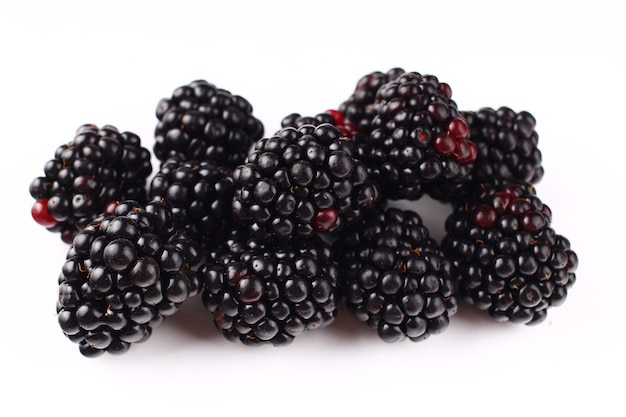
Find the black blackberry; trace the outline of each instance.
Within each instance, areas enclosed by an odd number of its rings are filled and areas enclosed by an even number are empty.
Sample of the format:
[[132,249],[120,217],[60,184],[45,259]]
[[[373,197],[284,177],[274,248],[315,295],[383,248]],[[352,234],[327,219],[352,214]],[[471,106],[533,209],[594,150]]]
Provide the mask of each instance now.
[[134,201],[124,201],[116,207],[113,214],[103,214],[95,218],[76,235],[69,249],[59,277],[59,294],[57,304],[58,321],[63,332],[71,340],[78,343],[80,352],[87,357],[99,356],[107,352],[115,354],[127,351],[133,343],[145,341],[150,337],[153,329],[167,317],[175,313],[183,301],[200,293],[201,285],[198,274],[192,269],[190,263],[200,262],[188,241],[177,236],[171,225],[171,215],[168,207],[163,203],[151,202],[144,205]]
[[290,242],[276,241],[261,245],[237,231],[228,242],[226,252],[216,258],[214,263],[204,265],[199,271],[204,280],[203,300],[206,307],[213,315],[215,325],[228,340],[240,342],[247,345],[261,345],[266,344],[281,346],[291,343],[295,337],[307,331],[325,327],[334,321],[340,297],[337,266],[331,256],[330,245],[317,236],[312,236],[306,240],[295,240]]
[[[434,75],[425,75],[415,72],[407,72],[397,69],[386,83],[379,86],[370,105],[372,88],[363,88],[366,108],[357,116],[349,116],[358,113],[354,108],[356,102],[340,106],[346,113],[346,119],[356,125],[365,140],[358,143],[359,154],[367,166],[373,179],[379,182],[386,198],[418,200],[425,192],[437,199],[446,199],[447,193],[439,192],[438,187],[459,187],[464,184],[471,171],[476,155],[476,146],[468,139],[469,127],[451,97],[452,93],[449,85],[441,82]],[[352,117],[365,117],[360,120],[352,120]]]
[[451,264],[445,257],[437,243],[430,236],[418,213],[391,207],[348,229],[335,244],[344,284],[343,294],[348,308],[359,320],[367,323],[384,342],[396,342],[407,338],[415,342],[424,340],[447,329],[450,317],[456,313],[458,302],[451,274]]
[[544,172],[541,153],[538,147],[538,135],[535,129],[536,121],[532,114],[526,111],[516,112],[509,107],[501,106],[497,110],[490,107],[485,107],[475,111],[463,111],[462,114],[470,126],[470,138],[477,146],[477,154],[472,175],[472,179],[479,182],[490,181],[494,178],[499,178],[519,181],[532,184],[536,184],[542,179]]
[[241,163],[253,142],[261,138],[264,131],[261,121],[253,116],[253,108],[245,98],[220,88],[204,80],[197,80],[175,89],[170,97],[161,99],[156,110],[158,122],[155,131],[154,153],[160,161],[165,161],[171,156],[180,155],[189,160],[206,160],[232,169]]
[[517,323],[534,324],[545,320],[549,307],[560,305],[565,301],[568,291],[576,280],[575,271],[578,264],[577,254],[571,249],[568,239],[556,233],[551,226],[552,214],[548,206],[539,199],[532,185],[514,182],[502,182],[497,184],[483,183],[478,192],[465,203],[457,205],[446,221],[446,235],[442,243],[445,253],[453,263],[461,299],[487,312],[497,320]]
[[332,232],[360,218],[367,209],[377,204],[380,192],[377,184],[369,179],[366,166],[354,156],[353,141],[342,136],[338,129],[326,122],[317,126],[308,124],[298,128],[289,127],[281,129],[273,136],[257,141],[247,157],[245,163],[236,168],[233,173],[236,189],[233,201],[234,219],[238,225],[247,229],[257,240],[266,241],[296,237],[307,237],[318,232]]
[[30,194],[36,200],[31,211],[34,220],[52,232],[60,232],[62,239],[69,244],[75,234],[97,215],[106,210],[110,203],[121,200],[130,199],[146,202],[146,181],[152,171],[150,151],[141,146],[140,138],[132,132],[120,132],[114,126],[106,125],[99,128],[92,124],[85,124],[78,128],[72,141],[57,148],[53,158],[44,165],[44,175],[36,178],[30,183]]
[[173,156],[164,161],[150,183],[149,192],[149,198],[156,200],[164,200],[172,210],[172,219],[175,229],[191,229],[201,245],[205,248],[210,248],[226,238],[232,227],[232,202],[234,194],[234,184],[232,169],[216,165],[209,161],[187,161],[180,156]]

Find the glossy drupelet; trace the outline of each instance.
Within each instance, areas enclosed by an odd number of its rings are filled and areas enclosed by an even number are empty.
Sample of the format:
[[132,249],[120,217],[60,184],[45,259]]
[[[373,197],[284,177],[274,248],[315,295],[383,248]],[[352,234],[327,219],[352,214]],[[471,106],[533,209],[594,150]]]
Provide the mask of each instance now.
[[204,80],[196,80],[190,83],[176,88],[170,97],[161,99],[157,106],[156,113],[158,121],[155,131],[154,153],[161,162],[172,156],[179,155],[188,160],[206,160],[232,169],[242,162],[250,146],[263,136],[264,128],[262,122],[253,115],[253,109],[248,100]]
[[175,228],[180,229],[188,228],[197,238],[204,250],[209,250],[224,240],[232,228],[232,203],[234,192],[233,169],[217,165],[209,161],[202,161],[186,160],[180,156],[173,156],[164,161],[155,175],[151,180],[148,193],[151,200],[163,200],[172,209],[172,221]]
[[331,124],[323,123],[317,126],[308,123],[299,128],[292,127],[282,128],[274,135],[257,141],[246,158],[245,163],[236,168],[233,173],[236,189],[233,201],[234,219],[237,228],[244,228],[257,240],[261,242],[278,239],[306,238],[317,233],[332,233],[362,217],[363,213],[378,203],[380,195],[379,185],[370,179],[365,165],[354,156],[353,142]]
[[437,243],[429,235],[429,231],[417,213],[396,208],[388,208],[370,215],[367,219],[345,231],[336,242],[334,249],[339,261],[343,284],[343,294],[348,308],[358,320],[366,322],[384,342],[396,342],[406,339],[416,342],[424,340],[447,329],[450,319],[457,311],[458,303],[451,274],[451,264],[445,257]]
[[117,201],[128,199],[146,202],[146,187],[147,179],[152,172],[151,157],[149,150],[141,146],[141,139],[133,132],[120,132],[116,127],[109,125],[100,127],[90,124],[79,126],[73,140],[57,148],[52,159],[44,165],[44,175],[36,178],[30,183],[30,194],[36,200],[32,209],[33,219],[52,232],[58,232],[65,242],[70,243],[76,233],[95,217]]
[[578,259],[567,238],[556,233],[551,226],[552,216],[550,208],[541,201],[532,185],[508,181],[494,183],[483,183],[465,203],[457,205],[445,223],[446,233],[442,245],[446,254],[454,266],[454,272],[458,285],[458,292],[461,298],[481,310],[486,310],[495,320],[529,324],[535,324],[545,320],[549,308],[560,305],[565,301],[569,290],[575,282]]
[[201,293],[201,281],[192,266],[201,260],[193,243],[171,227],[171,214],[166,204],[155,202],[141,204],[135,201],[124,201],[116,207],[113,214],[103,214],[93,219],[74,239],[61,269],[57,306],[58,322],[63,332],[69,339],[78,344],[80,352],[86,357],[95,357],[106,353],[119,354],[127,351],[133,343],[143,342],[151,336],[153,330],[167,317],[175,313],[186,299]]
[[201,267],[198,271],[204,282],[203,300],[216,326],[226,339],[252,346],[265,345],[284,346],[289,344],[297,337],[305,332],[325,327],[334,321],[341,295],[339,288],[339,271],[331,255],[330,246],[318,236],[312,236],[305,240],[277,241],[260,244],[249,238],[244,233],[234,232],[221,253],[214,253],[211,262]]

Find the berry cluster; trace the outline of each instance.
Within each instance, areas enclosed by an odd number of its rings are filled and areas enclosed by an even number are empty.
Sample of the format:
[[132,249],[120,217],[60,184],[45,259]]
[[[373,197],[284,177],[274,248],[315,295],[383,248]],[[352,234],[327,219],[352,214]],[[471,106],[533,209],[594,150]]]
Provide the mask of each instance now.
[[[279,131],[266,135],[248,100],[200,79],[179,87],[157,104],[153,152],[160,165],[153,175],[150,151],[142,146],[138,135],[109,126],[81,125],[70,143],[60,146],[30,187],[33,219],[70,245],[60,272],[57,310],[60,329],[88,357],[126,352],[132,344],[147,340],[154,329],[191,297],[200,296],[217,329],[229,340],[248,345],[286,345],[305,332],[331,325],[342,301],[356,320],[366,323],[384,342],[421,341],[446,330],[462,301],[498,320],[532,325],[545,319],[549,308],[562,304],[575,280],[578,260],[567,239],[551,228],[552,210],[538,197],[535,186],[544,175],[534,117],[527,111],[517,112],[507,107],[460,110],[453,99],[451,86],[432,75],[394,68],[386,72],[375,71],[362,77],[349,97],[335,109],[308,116],[293,112],[282,119]],[[441,242],[434,239],[417,210],[395,208],[393,201],[416,201],[427,195],[452,207]]]

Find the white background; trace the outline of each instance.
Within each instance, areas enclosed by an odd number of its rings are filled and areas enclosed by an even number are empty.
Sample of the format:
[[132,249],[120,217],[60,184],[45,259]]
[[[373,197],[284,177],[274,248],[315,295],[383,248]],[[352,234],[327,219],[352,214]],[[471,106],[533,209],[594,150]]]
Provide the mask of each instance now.
[[[355,1],[271,2],[193,2],[180,0],[143,2],[117,1],[97,2],[4,2],[0,8],[0,113],[3,246],[0,303],[0,383],[0,416],[30,415],[44,406],[46,415],[256,415],[450,415],[564,415],[576,411],[583,415],[624,415],[623,395],[625,366],[624,322],[624,165],[625,29],[616,2]],[[580,259],[578,280],[564,305],[550,310],[547,321],[536,327],[498,324],[464,306],[446,331],[421,343],[385,344],[344,311],[330,328],[305,334],[288,347],[253,349],[226,341],[214,328],[198,297],[157,329],[146,343],[134,346],[124,355],[85,359],[59,329],[55,315],[56,281],[67,247],[31,220],[28,187],[58,146],[71,140],[80,123],[110,124],[139,134],[145,146],[152,147],[156,103],[179,86],[200,77],[247,98],[269,133],[277,129],[282,117],[294,111],[310,115],[339,105],[349,95],[362,74],[396,67],[435,75],[452,86],[453,97],[461,109],[506,105],[535,114],[546,175],[537,188],[540,198],[552,208],[554,229],[569,238]],[[438,236],[446,208],[421,202],[416,207]]]

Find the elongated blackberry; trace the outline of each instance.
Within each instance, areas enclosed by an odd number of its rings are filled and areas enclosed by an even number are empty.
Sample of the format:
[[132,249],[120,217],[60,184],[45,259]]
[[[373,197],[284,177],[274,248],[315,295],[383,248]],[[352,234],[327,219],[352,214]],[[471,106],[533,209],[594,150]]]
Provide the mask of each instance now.
[[275,135],[257,141],[247,157],[245,163],[236,168],[233,173],[236,188],[233,201],[234,219],[238,225],[247,229],[257,240],[289,239],[293,237],[307,237],[319,232],[333,232],[360,218],[367,209],[377,204],[380,193],[378,185],[370,179],[365,165],[354,157],[353,141],[342,136],[338,129],[326,122],[317,126],[306,124],[299,128],[289,127],[279,130]]
[[496,109],[487,106],[476,111],[463,111],[462,114],[470,126],[470,137],[477,147],[477,154],[472,175],[472,179],[479,182],[492,180],[494,178],[499,178],[519,181],[532,184],[536,184],[542,179],[544,172],[541,153],[538,147],[538,135],[535,129],[536,119],[527,111],[516,112],[508,107],[503,106]]
[[245,98],[220,88],[204,80],[197,80],[175,89],[170,97],[161,99],[156,110],[158,122],[155,131],[154,153],[161,162],[172,156],[179,155],[189,160],[206,160],[231,169],[242,163],[252,143],[262,137],[264,129],[260,120],[253,116],[253,108]]
[[[355,124],[366,140],[359,144],[359,152],[367,166],[373,179],[379,182],[386,198],[416,200],[426,192],[437,199],[445,199],[448,194],[437,191],[440,186],[448,188],[464,184],[470,174],[476,155],[476,147],[468,137],[469,127],[451,97],[452,93],[449,84],[440,82],[434,75],[423,75],[417,72],[404,72],[396,70],[390,80],[378,87],[373,101],[361,114],[364,120],[352,120],[350,115],[346,119]],[[357,113],[353,104],[339,106],[349,115]],[[371,90],[366,88],[367,103],[371,100]]]
[[331,256],[330,245],[317,236],[312,236],[306,240],[295,240],[290,242],[278,241],[261,244],[236,231],[226,246],[226,251],[213,262],[202,266],[199,271],[204,280],[203,302],[212,315],[215,324],[226,339],[249,345],[264,345],[285,346],[304,332],[325,327],[334,321],[340,299],[338,269]]
[[453,263],[460,298],[482,310],[486,310],[496,320],[516,323],[535,324],[545,320],[549,307],[561,305],[565,301],[568,291],[575,282],[578,259],[567,238],[556,233],[551,226],[552,214],[550,208],[539,199],[532,185],[514,182],[503,182],[496,184],[483,183],[477,193],[464,204],[459,204],[446,221],[446,235],[443,241],[443,247],[446,254]]
[[58,322],[65,335],[79,346],[80,353],[88,357],[97,357],[107,352],[115,354],[126,352],[133,343],[142,342],[149,338],[153,330],[167,317],[175,313],[183,301],[200,293],[201,285],[198,274],[191,268],[190,262],[199,262],[199,258],[194,258],[189,241],[177,237],[171,226],[171,213],[164,203],[152,202],[143,205],[135,201],[124,201],[117,206],[112,214],[106,213],[96,217],[76,235],[68,251],[59,278],[59,292],[57,304]]
[[173,156],[164,161],[150,183],[149,194],[150,199],[165,201],[172,210],[172,219],[175,229],[192,229],[194,234],[204,248],[209,248],[224,240],[232,228],[232,202],[234,194],[234,184],[232,169],[216,165],[209,161],[189,161],[179,156]]
[[447,329],[450,317],[456,313],[458,302],[451,274],[451,266],[438,245],[429,235],[429,231],[417,213],[396,208],[387,208],[348,229],[335,244],[344,283],[344,295],[348,309],[360,320],[367,323],[384,342],[395,342],[406,339],[416,342],[424,340]]
[[152,171],[150,151],[141,146],[140,138],[132,132],[121,132],[113,126],[105,125],[100,128],[91,124],[79,126],[72,141],[57,148],[52,159],[44,165],[44,175],[36,178],[30,183],[30,194],[36,200],[32,209],[33,219],[52,232],[59,232],[65,242],[70,243],[75,234],[97,215],[106,209],[107,205],[119,200],[132,199],[145,202],[147,178]]

